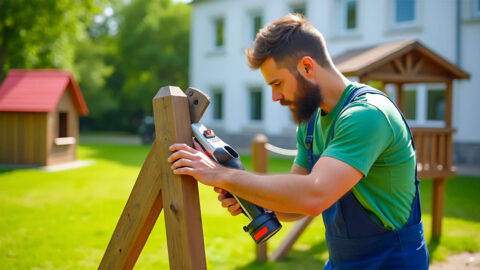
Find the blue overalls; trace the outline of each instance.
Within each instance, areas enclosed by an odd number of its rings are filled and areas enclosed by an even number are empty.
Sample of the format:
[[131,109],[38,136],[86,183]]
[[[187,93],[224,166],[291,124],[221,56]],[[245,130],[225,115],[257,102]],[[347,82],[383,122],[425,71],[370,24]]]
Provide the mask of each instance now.
[[[393,230],[385,227],[372,220],[350,190],[346,194],[322,213],[326,231],[326,241],[329,252],[329,258],[325,265],[325,269],[428,269],[429,261],[429,255],[424,236],[423,225],[421,218],[421,212],[417,173],[417,168],[415,168],[415,182],[416,190],[409,218],[402,229]],[[313,153],[313,133],[316,115],[314,115],[308,126],[306,139],[305,141],[307,149],[310,172],[320,156]],[[354,90],[347,99],[339,115],[347,105],[357,97],[368,93],[385,95],[381,92],[368,86],[363,86]],[[414,150],[413,138],[409,129]],[[407,128],[407,122],[401,114]],[[332,131],[332,140],[335,135]]]

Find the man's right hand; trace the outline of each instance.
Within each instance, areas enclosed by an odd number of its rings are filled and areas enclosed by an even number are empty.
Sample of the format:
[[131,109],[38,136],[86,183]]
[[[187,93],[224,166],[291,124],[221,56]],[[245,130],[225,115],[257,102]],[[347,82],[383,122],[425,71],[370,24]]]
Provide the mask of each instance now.
[[214,187],[214,191],[218,193],[219,193],[218,198],[218,199],[221,203],[222,207],[227,208],[233,217],[234,216],[241,214],[242,212],[240,205],[236,199],[232,197],[227,197],[228,192],[222,188]]

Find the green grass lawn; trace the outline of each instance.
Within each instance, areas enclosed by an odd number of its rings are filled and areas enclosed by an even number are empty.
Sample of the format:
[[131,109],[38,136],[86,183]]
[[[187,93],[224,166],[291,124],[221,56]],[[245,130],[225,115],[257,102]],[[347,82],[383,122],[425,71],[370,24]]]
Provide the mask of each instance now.
[[[138,146],[102,145],[91,144],[79,146],[79,160],[94,160],[94,165],[87,167],[58,172],[45,172],[34,170],[0,170],[0,269],[96,269],[98,266],[148,151],[149,147]],[[315,220],[299,240],[285,262],[261,264],[255,263],[254,244],[249,235],[243,232],[242,228],[249,221],[243,216],[232,217],[217,203],[216,194],[211,188],[200,185],[201,209],[208,269],[321,269],[328,255],[324,239],[323,225],[320,217]],[[440,241],[428,243],[433,260],[443,260],[451,253],[480,250],[480,179],[460,176],[448,181],[443,224],[443,235]],[[163,216],[161,214],[136,265],[137,269],[164,269],[168,267],[168,258]],[[423,216],[428,241],[430,237],[431,217],[430,213],[431,181],[423,181],[421,185]],[[290,168],[291,160],[271,159],[269,172],[286,172]],[[269,242],[270,251],[277,247],[293,224],[284,223],[284,229]],[[245,167],[250,170],[252,160],[248,157],[242,157]]]

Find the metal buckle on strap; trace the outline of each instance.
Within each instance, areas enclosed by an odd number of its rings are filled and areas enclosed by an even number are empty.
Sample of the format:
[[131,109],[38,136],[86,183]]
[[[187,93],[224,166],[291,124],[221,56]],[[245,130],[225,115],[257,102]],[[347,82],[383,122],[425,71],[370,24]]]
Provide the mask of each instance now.
[[311,148],[312,147],[312,143],[313,137],[312,135],[308,135],[307,137],[306,135],[305,144],[307,148]]

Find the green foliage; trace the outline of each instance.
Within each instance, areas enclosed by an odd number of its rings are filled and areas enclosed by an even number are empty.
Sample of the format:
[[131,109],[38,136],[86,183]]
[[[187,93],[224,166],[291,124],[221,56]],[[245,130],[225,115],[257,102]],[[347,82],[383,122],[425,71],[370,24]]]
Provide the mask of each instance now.
[[[45,172],[34,170],[0,170],[0,264],[2,269],[93,269],[97,268],[149,150],[148,146],[105,145],[92,144],[79,146],[79,159],[95,161],[92,166],[57,172]],[[249,221],[243,216],[232,217],[219,205],[216,194],[211,187],[199,185],[205,248],[208,269],[321,269],[328,256],[321,217],[316,218],[294,246],[285,262],[255,263],[254,245],[250,237],[241,228]],[[430,205],[431,181],[426,180],[421,182],[421,195],[426,236],[433,261],[443,260],[453,253],[480,250],[480,213],[477,208],[480,195],[480,178],[458,176],[448,181],[445,197],[445,216],[443,220],[443,235],[439,242],[429,241],[431,224]],[[168,256],[163,213],[161,213],[136,265],[136,269],[168,269]],[[273,173],[288,172],[292,161],[283,159],[270,159],[269,171]],[[269,252],[275,250],[294,224],[284,222],[282,230],[269,241]],[[249,171],[252,167],[250,156],[241,156],[245,166]]]
[[118,36],[118,56],[121,70],[125,76],[125,80],[120,97],[120,102],[124,115],[131,121],[139,121],[142,116],[152,114],[152,98],[161,86],[170,85],[175,85],[185,88],[188,84],[189,31],[190,27],[190,6],[180,3],[173,3],[169,0],[136,0],[122,10]]
[[75,43],[86,38],[85,29],[91,22],[95,13],[100,10],[94,0],[77,1],[73,0],[61,0],[57,1],[41,0],[1,0],[0,5],[0,80],[4,78],[8,70],[12,68],[53,68],[74,69]]
[[172,3],[172,0],[134,0],[130,1],[116,0],[87,0],[83,1],[69,0],[2,0],[0,4],[0,82],[11,68],[34,69],[57,68],[73,71],[83,93],[90,111],[90,115],[81,120],[81,128],[93,130],[119,130],[136,132],[143,116],[152,114],[151,100],[160,87],[166,85],[177,85],[184,88],[188,85],[188,70],[190,15],[191,7],[183,3]]

